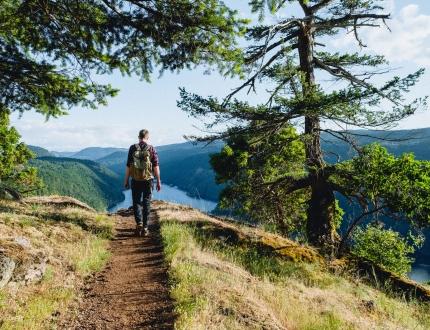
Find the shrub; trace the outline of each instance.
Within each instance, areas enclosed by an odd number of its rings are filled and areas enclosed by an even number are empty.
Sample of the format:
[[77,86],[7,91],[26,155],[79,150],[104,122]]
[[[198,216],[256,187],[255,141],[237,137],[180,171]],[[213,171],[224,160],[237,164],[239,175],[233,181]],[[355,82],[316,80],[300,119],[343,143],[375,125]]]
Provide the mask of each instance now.
[[399,275],[406,275],[411,269],[411,265],[414,260],[411,256],[415,251],[423,242],[422,237],[416,236],[402,237],[400,233],[390,229],[386,229],[379,225],[371,224],[366,227],[357,229],[353,236],[353,243],[352,250],[353,254],[371,261]]

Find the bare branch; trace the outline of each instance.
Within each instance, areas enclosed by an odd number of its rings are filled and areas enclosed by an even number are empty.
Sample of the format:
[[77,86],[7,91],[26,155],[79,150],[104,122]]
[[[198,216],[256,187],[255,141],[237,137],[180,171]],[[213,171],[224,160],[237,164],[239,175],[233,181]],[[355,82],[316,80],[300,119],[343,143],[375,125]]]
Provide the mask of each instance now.
[[362,221],[368,216],[379,212],[383,210],[386,206],[387,205],[383,205],[370,210],[369,211],[366,205],[365,211],[362,214],[352,221],[352,222],[349,226],[345,234],[342,238],[340,244],[339,242],[339,247],[338,251],[341,252],[344,248],[346,243],[350,237],[353,231],[361,221]]
[[354,26],[354,24],[357,24],[358,20],[363,19],[368,19],[375,20],[380,19],[383,21],[390,18],[390,14],[374,14],[366,13],[364,14],[349,14],[342,17],[326,20],[321,21],[314,24],[314,28],[317,30],[325,29],[326,28],[343,27]]
[[376,93],[383,98],[388,100],[397,106],[401,106],[401,103],[387,95],[378,90],[377,88],[365,81],[367,79],[360,79],[346,70],[342,67],[334,64],[327,64],[318,58],[314,57],[314,62],[317,67],[326,71],[332,75],[336,77],[345,79],[349,81],[353,84],[363,87],[371,91]]
[[292,32],[289,36],[284,37],[277,41],[269,45],[267,44],[262,45],[255,47],[254,48],[254,49],[258,49],[258,51],[251,52],[249,57],[245,59],[245,63],[249,64],[256,61],[261,58],[263,57],[269,52],[275,48],[282,45],[298,36],[298,30]]
[[254,87],[255,81],[262,71],[273,63],[285,50],[283,47],[281,50],[280,50],[275,54],[253,75],[245,82],[242,85],[235,89],[225,98],[223,102],[223,106],[227,104],[235,94],[236,94],[244,88],[250,85],[250,89]]

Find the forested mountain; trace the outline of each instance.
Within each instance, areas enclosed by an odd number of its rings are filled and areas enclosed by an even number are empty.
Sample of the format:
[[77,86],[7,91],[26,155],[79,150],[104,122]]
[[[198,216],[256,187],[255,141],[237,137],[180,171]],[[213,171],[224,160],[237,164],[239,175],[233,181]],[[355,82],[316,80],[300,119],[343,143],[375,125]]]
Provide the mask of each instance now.
[[[355,140],[358,145],[365,145],[376,141],[386,147],[389,151],[397,156],[406,153],[414,153],[416,159],[423,160],[430,160],[430,150],[428,146],[430,145],[430,128],[424,128],[420,129],[404,130],[382,131],[369,131],[359,130],[353,131],[355,135]],[[355,154],[353,149],[348,144],[343,142],[329,134],[326,133],[322,135],[323,137],[323,142],[322,143],[326,158],[331,162],[336,162],[338,155],[340,161],[351,158]]]
[[117,174],[100,164],[89,160],[82,160],[69,158],[47,157],[41,157],[31,161],[31,165],[35,166],[38,170],[38,174],[42,179],[44,183],[44,187],[36,192],[36,194],[45,195],[51,195],[56,194],[70,196],[80,200],[99,210],[104,210],[114,205],[123,200],[123,195],[121,191],[122,183],[121,179]]
[[36,146],[30,145],[28,145],[29,149],[35,154],[37,158],[42,157],[47,157],[54,156],[51,152],[44,148]]
[[110,169],[119,175],[124,175],[125,171],[126,160],[127,158],[128,152],[126,151],[116,151],[104,157],[95,160],[101,164],[102,164]]
[[100,158],[102,158],[111,154],[118,151],[125,151],[127,150],[122,148],[100,147],[88,147],[77,152],[70,156],[70,157],[80,159],[87,159],[95,161],[96,160]]
[[[218,152],[221,148],[223,142],[217,142],[207,145],[202,143],[196,144],[187,142],[161,146],[156,147],[159,155],[163,182],[180,188],[192,196],[217,201],[221,187],[215,183],[214,173],[209,163],[210,154]],[[389,151],[397,155],[407,152],[413,152],[417,159],[430,160],[430,127],[425,129],[385,131],[355,131],[357,144],[362,145],[374,142],[378,142],[387,147]],[[70,154],[72,158],[90,158],[112,170],[117,176],[123,177],[128,149],[120,148],[102,148],[92,147]],[[340,141],[326,132],[323,136],[323,147],[326,159],[331,162],[348,159],[354,155],[354,150],[346,143]],[[55,153],[39,147],[31,146],[32,150],[43,156]]]

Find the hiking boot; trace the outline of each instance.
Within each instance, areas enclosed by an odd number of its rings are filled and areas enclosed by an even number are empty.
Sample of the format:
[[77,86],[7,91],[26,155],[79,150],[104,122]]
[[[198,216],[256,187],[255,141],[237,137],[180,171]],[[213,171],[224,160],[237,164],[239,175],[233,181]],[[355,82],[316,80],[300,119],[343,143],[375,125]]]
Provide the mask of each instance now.
[[144,232],[144,228],[142,224],[137,224],[136,229],[136,235],[138,236],[142,236]]
[[145,227],[144,230],[144,234],[146,237],[149,233],[149,231],[148,227]]

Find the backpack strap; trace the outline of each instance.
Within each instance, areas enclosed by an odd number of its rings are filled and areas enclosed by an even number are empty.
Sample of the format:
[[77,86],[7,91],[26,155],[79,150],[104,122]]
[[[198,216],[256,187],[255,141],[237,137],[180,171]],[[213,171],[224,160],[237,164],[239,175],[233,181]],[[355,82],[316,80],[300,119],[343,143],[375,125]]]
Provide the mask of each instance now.
[[135,146],[137,151],[141,151],[141,148],[139,143],[135,144]]

